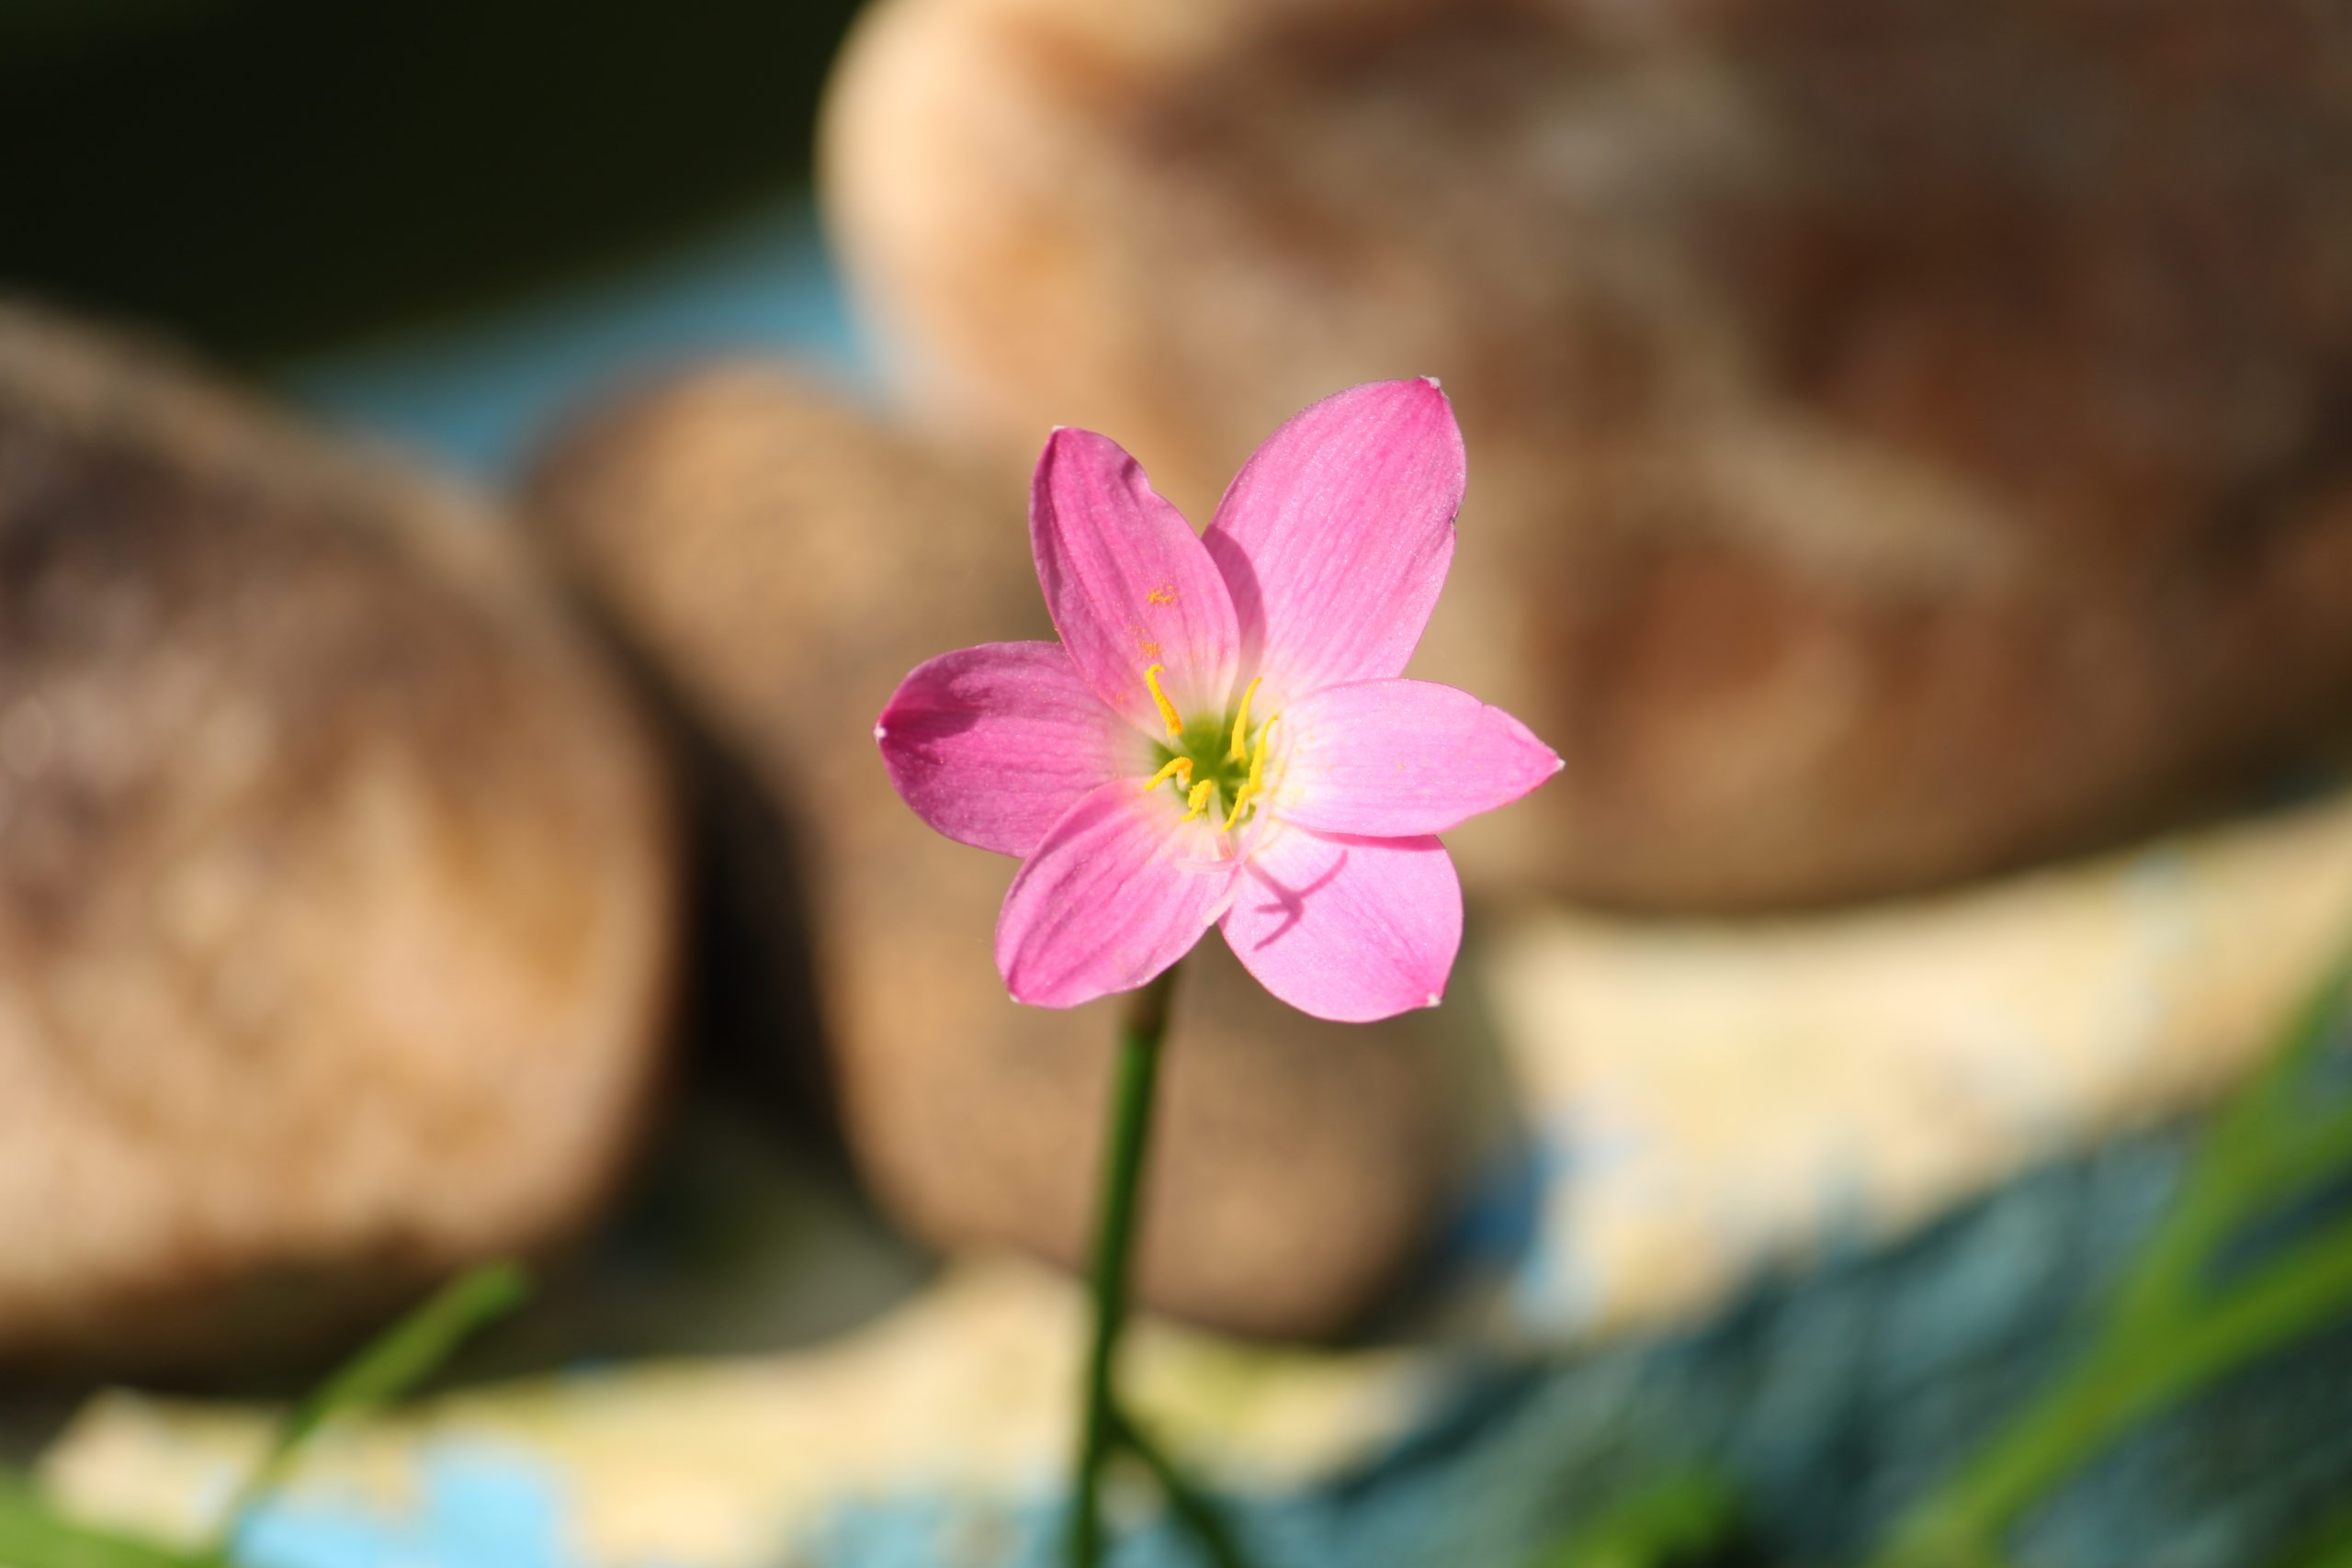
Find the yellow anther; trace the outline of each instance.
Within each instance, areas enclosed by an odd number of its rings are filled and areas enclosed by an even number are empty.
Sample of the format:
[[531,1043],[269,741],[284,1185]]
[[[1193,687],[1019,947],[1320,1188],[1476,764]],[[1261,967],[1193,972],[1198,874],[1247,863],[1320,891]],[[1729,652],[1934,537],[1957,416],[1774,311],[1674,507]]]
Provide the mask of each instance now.
[[1173,738],[1182,738],[1183,728],[1179,712],[1161,689],[1158,679],[1165,666],[1154,664],[1146,669],[1145,677],[1149,691],[1170,736]]
[[1189,810],[1180,821],[1187,822],[1204,815],[1216,788],[1214,781],[1203,780],[1192,786],[1188,797]]
[[1262,678],[1258,676],[1252,680],[1245,690],[1234,724],[1228,755],[1232,761],[1240,761],[1250,754],[1246,739],[1250,702]]
[[1261,730],[1257,743],[1250,754],[1250,768],[1245,781],[1237,791],[1227,818],[1228,829],[1239,823],[1245,807],[1262,795],[1264,764],[1271,733],[1281,715],[1277,714],[1269,717]]
[[1177,757],[1169,761],[1145,784],[1143,793],[1148,794],[1171,778],[1179,779],[1181,786],[1189,789],[1194,764],[1190,757]]

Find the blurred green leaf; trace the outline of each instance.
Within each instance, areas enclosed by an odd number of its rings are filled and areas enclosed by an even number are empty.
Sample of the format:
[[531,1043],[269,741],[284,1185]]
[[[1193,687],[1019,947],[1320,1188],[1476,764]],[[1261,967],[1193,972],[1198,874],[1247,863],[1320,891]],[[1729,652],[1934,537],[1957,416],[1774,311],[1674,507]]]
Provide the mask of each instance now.
[[1721,1551],[1738,1526],[1739,1507],[1736,1495],[1725,1480],[1710,1472],[1692,1470],[1664,1477],[1614,1504],[1600,1517],[1546,1551],[1533,1568],[1661,1568],[1703,1562]]
[[2343,1508],[2335,1514],[2277,1564],[2273,1568],[2352,1568],[2352,1508]]
[[138,1540],[66,1519],[43,1500],[28,1477],[0,1468],[0,1568],[200,1568],[199,1559]]
[[[2009,1527],[2136,1424],[2352,1312],[2352,1219],[2308,1231],[2262,1265],[2234,1280],[2216,1280],[2217,1263],[2234,1236],[2352,1166],[2352,1110],[2311,1090],[2312,1064],[2339,1038],[2352,998],[2352,955],[2339,958],[2276,1037],[2265,1065],[2215,1115],[2179,1191],[2107,1305],[2089,1349],[1899,1522],[1876,1562],[1883,1568],[1959,1568],[1991,1562]],[[2330,1568],[2352,1568],[2348,1551],[2317,1558]]]

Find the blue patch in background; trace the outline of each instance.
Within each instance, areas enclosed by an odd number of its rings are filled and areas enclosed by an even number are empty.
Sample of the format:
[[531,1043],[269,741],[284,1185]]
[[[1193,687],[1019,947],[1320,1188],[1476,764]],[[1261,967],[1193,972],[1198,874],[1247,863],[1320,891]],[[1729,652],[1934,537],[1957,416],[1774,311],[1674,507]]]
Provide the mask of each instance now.
[[412,1510],[398,1517],[377,1513],[356,1498],[343,1503],[303,1495],[266,1507],[238,1537],[239,1559],[261,1568],[578,1568],[582,1562],[567,1546],[566,1503],[561,1488],[546,1468],[518,1452],[469,1442],[430,1451],[421,1461],[423,1494]]
[[286,366],[276,378],[280,391],[332,422],[412,447],[484,481],[509,479],[563,417],[618,387],[705,358],[786,352],[855,388],[870,388],[869,361],[853,324],[810,206],[804,198],[767,209],[601,282],[578,286],[509,310]]

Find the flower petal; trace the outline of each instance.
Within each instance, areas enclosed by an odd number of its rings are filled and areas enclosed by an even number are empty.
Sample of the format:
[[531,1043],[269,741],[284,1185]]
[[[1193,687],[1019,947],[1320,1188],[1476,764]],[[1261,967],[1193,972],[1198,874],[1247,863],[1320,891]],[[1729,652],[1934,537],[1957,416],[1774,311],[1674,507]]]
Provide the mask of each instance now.
[[1389,837],[1441,832],[1524,795],[1561,769],[1561,760],[1516,718],[1456,688],[1401,678],[1326,687],[1289,705],[1278,724],[1280,780],[1272,810],[1284,820],[1323,832]]
[[1031,533],[1039,578],[1053,622],[1080,672],[1102,700],[1150,736],[1167,733],[1144,676],[1149,666],[1162,665],[1161,687],[1185,716],[1222,714],[1233,682],[1238,638],[1234,609],[1223,579],[1185,519],[1154,491],[1137,463],[1115,443],[1094,433],[1064,428],[1052,433],[1032,481]]
[[1119,779],[1088,793],[1057,825],[1016,876],[1001,912],[995,945],[999,969],[1016,1001],[1063,1009],[1146,984],[1190,951],[1232,896],[1237,862],[1217,859],[1217,831],[1206,818],[1182,823],[1183,804],[1172,788],[1146,789],[1141,779]]
[[874,731],[892,782],[908,805],[936,831],[966,844],[1023,857],[1035,852],[1050,829],[1088,792],[1148,761],[1135,732],[1094,695],[1060,646],[1044,641],[983,645],[934,658],[909,673],[887,705]]
[[1407,380],[1363,385],[1318,402],[1284,423],[1249,460],[1227,491],[1203,543],[1224,574],[1240,622],[1243,668],[1264,672],[1270,699],[1281,703],[1325,684],[1399,675],[1419,640],[1452,561],[1454,519],[1464,490],[1464,453],[1451,407],[1433,380]]
[[1463,908],[1460,885],[1449,855],[1435,838],[1333,839],[1295,828],[1277,831],[1248,860],[1235,900],[1221,920],[1226,939],[1244,965],[1278,998],[1311,1015],[1337,1021],[1372,1021],[1440,1001],[1462,938]]

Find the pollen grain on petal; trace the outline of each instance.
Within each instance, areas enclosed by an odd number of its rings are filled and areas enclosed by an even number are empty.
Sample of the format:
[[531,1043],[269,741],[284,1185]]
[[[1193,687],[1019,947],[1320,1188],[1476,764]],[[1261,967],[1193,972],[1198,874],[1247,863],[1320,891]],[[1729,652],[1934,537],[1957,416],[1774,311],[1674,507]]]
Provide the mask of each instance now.
[[1176,604],[1178,596],[1176,587],[1172,582],[1163,582],[1147,593],[1147,604],[1153,605],[1165,605]]

